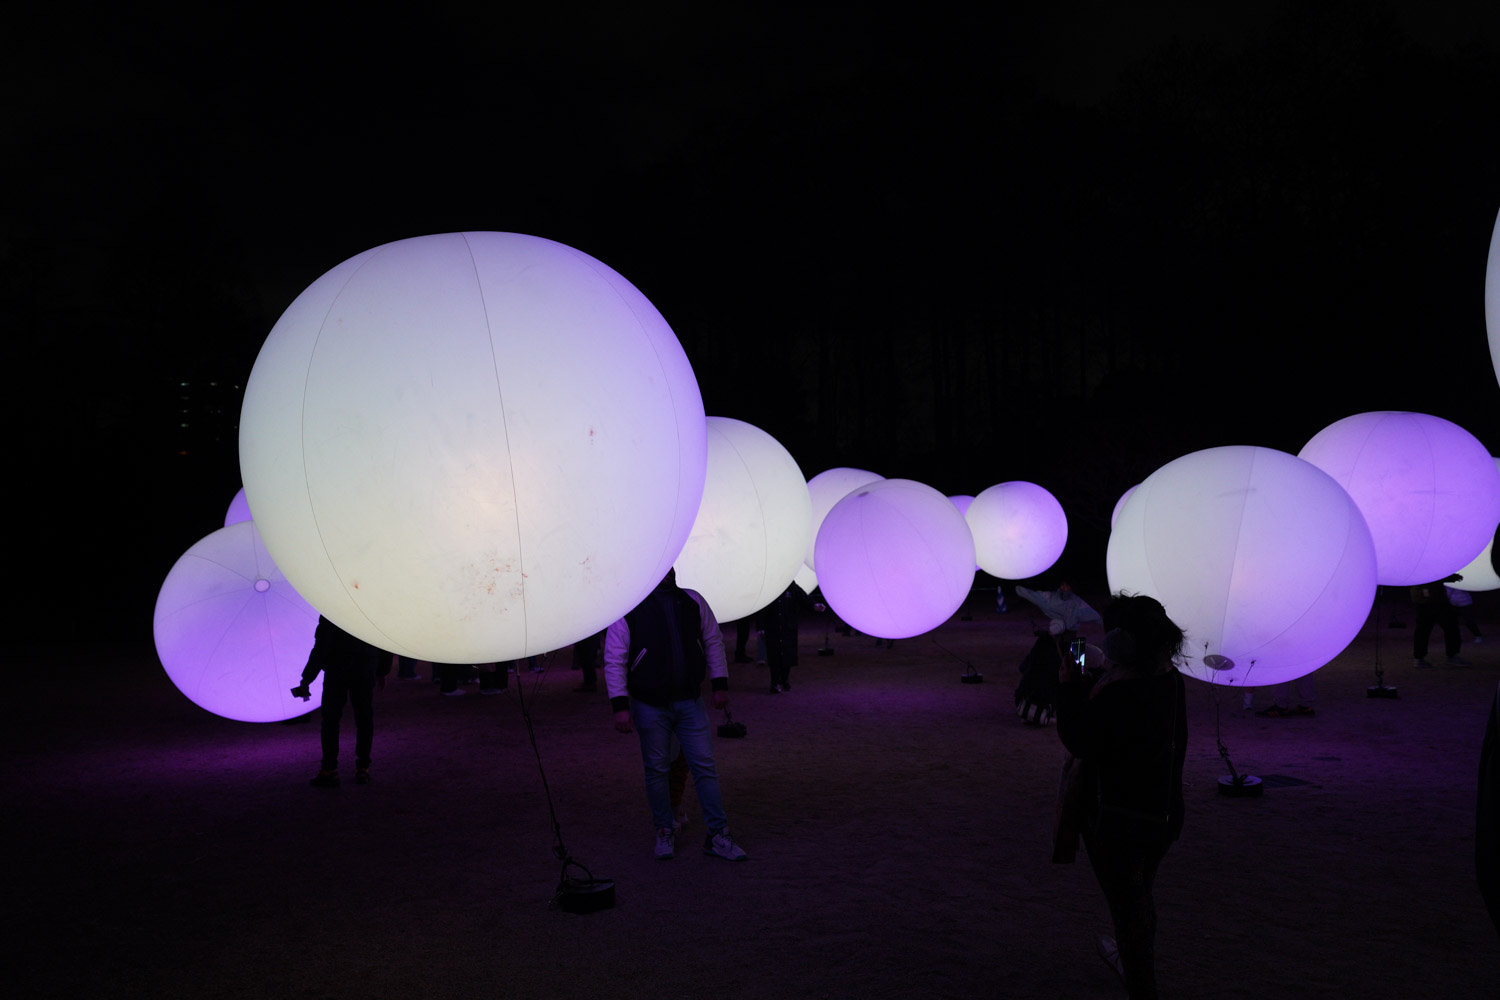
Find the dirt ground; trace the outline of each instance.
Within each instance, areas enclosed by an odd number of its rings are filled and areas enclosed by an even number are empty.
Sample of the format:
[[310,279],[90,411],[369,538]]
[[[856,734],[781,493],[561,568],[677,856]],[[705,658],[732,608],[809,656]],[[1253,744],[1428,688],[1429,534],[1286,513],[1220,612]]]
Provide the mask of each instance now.
[[[702,825],[691,790],[685,847],[672,862],[654,862],[636,739],[614,733],[604,695],[577,694],[566,649],[498,697],[440,698],[431,683],[394,680],[377,696],[374,783],[328,791],[307,786],[318,762],[317,724],[238,724],[202,712],[173,689],[150,649],[53,651],[18,663],[4,731],[7,815],[13,837],[6,877],[5,968],[16,997],[331,997],[1118,998],[1124,993],[1093,947],[1108,918],[1087,864],[1050,865],[1050,824],[1062,751],[1053,730],[1023,727],[1012,710],[1016,665],[1032,640],[1028,617],[985,610],[887,650],[868,637],[831,635],[834,656],[821,656],[823,621],[805,620],[793,692],[770,696],[764,666],[733,666],[731,709],[749,736],[715,743],[730,824],[751,860],[735,865],[699,853]],[[1488,602],[1478,606],[1492,643],[1464,647],[1471,668],[1413,668],[1409,631],[1371,622],[1347,651],[1317,674],[1316,717],[1266,720],[1242,709],[1241,694],[1189,680],[1188,820],[1158,879],[1160,978],[1167,998],[1500,997],[1500,941],[1475,888],[1473,826],[1478,750],[1500,670],[1500,617]],[[573,857],[618,885],[615,908],[579,917],[548,906],[560,875],[546,796],[517,695],[524,692],[563,838]],[[1217,731],[1237,768],[1265,779],[1260,800],[1221,797]],[[1399,699],[1368,699],[1378,656]],[[983,684],[959,683],[968,662],[985,675]]]

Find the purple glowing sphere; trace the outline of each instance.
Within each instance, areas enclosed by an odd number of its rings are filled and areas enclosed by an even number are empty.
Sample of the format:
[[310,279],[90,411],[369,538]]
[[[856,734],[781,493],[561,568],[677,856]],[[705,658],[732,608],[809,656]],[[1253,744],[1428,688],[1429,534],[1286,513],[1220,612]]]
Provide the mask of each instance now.
[[1490,540],[1500,516],[1500,473],[1487,449],[1470,433],[1447,420],[1426,414],[1382,410],[1345,417],[1318,432],[1303,448],[1298,456],[1327,472],[1348,491],[1367,521],[1376,547],[1380,585],[1409,586],[1432,582],[1452,574],[1475,558]]
[[[1500,589],[1500,577],[1495,570],[1492,556],[1494,535],[1492,531],[1491,539],[1477,557],[1458,571],[1464,579],[1449,585],[1456,589],[1473,592],[1487,591]],[[1500,458],[1495,459],[1497,470],[1500,470]]]
[[689,362],[665,319],[635,287],[600,261],[557,242],[513,233],[469,232],[406,239],[362,252],[320,277],[286,309],[263,345],[246,387],[240,431],[241,469],[254,518],[275,561],[303,595],[339,627],[385,650],[445,663],[508,660],[560,648],[603,628],[641,601],[677,559],[697,514],[705,477],[706,428],[701,396]]
[[733,621],[756,613],[784,592],[801,566],[811,534],[811,506],[806,482],[793,456],[764,430],[732,418],[708,417],[707,472],[703,496],[690,536],[675,564],[678,584],[698,592],[721,621]]
[[244,489],[240,488],[236,493],[227,509],[224,522],[224,526],[250,520],[252,517]]
[[828,606],[848,624],[869,635],[894,639],[916,635],[938,627],[960,608],[974,581],[974,547],[965,519],[941,492],[911,480],[880,480],[860,487],[836,503],[824,520],[816,541],[817,582]]
[[274,722],[300,716],[319,703],[322,677],[313,682],[313,700],[306,703],[290,695],[290,689],[298,685],[311,648],[319,615],[283,577],[262,543],[253,521],[242,521],[223,527],[193,545],[171,568],[158,594],[153,624],[157,653],[172,682],[195,704],[221,717],[248,722]]
[[962,514],[966,515],[975,498],[969,495],[955,495],[948,498]]
[[972,533],[979,568],[996,577],[1013,580],[1026,579],[1042,573],[1055,563],[1065,549],[1068,532],[1067,518],[1060,504],[1049,491],[1033,483],[1014,481],[999,484],[982,491],[969,507],[965,517]]
[[1236,445],[1196,452],[1168,463],[1139,484],[1122,509],[1106,550],[1110,590],[1155,596],[1186,634],[1184,672],[1211,682],[1260,686],[1292,680],[1324,665],[1347,646],[1366,620],[1376,589],[1376,550],[1361,512],[1340,485],[1313,464],[1272,449]]
[[853,468],[838,467],[821,472],[807,482],[811,505],[811,530],[805,562],[810,569],[816,571],[815,550],[817,534],[828,513],[837,503],[856,489],[885,478],[875,473]]

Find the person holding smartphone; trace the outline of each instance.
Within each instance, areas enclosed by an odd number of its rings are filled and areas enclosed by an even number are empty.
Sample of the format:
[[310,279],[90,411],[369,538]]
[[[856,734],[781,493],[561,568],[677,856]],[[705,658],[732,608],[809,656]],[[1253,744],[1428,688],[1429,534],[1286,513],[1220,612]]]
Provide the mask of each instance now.
[[1069,752],[1081,762],[1083,786],[1079,827],[1090,862],[1109,907],[1116,934],[1098,938],[1099,953],[1123,979],[1132,1000],[1149,1000],[1158,996],[1154,968],[1154,946],[1157,918],[1152,884],[1158,867],[1183,828],[1182,772],[1187,738],[1184,680],[1175,665],[1185,637],[1159,602],[1148,596],[1119,596],[1104,611],[1103,673],[1086,675],[1076,656],[1065,656],[1059,673],[1058,734]]

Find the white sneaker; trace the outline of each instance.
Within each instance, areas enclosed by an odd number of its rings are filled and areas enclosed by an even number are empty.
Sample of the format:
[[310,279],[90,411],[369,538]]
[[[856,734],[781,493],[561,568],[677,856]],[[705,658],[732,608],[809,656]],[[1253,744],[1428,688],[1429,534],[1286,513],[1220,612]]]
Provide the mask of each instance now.
[[742,861],[747,859],[747,853],[733,842],[729,835],[729,831],[725,829],[716,833],[712,832],[706,837],[703,850],[705,854],[719,857],[731,861]]
[[674,858],[675,848],[675,831],[669,828],[664,828],[656,830],[656,837],[654,855],[657,860],[668,860]]

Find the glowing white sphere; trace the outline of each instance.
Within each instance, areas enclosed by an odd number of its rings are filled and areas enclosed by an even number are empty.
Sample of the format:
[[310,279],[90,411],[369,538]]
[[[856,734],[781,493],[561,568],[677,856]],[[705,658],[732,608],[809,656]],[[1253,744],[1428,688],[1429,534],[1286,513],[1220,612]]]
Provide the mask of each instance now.
[[175,686],[195,704],[221,717],[250,722],[275,722],[299,716],[320,703],[322,675],[314,682],[312,702],[291,697],[289,689],[298,685],[312,647],[318,614],[287,581],[266,550],[252,520],[227,525],[195,543],[173,566],[161,587],[155,607],[153,627],[158,656]]
[[817,588],[818,584],[816,573],[803,562],[799,567],[793,578],[794,583],[807,594],[811,594],[813,590]]
[[[1448,585],[1458,589],[1473,592],[1486,591],[1500,589],[1500,575],[1496,574],[1492,557],[1494,532],[1479,555],[1467,565],[1458,571],[1464,578],[1460,581]],[[1500,457],[1494,460],[1500,470]]]
[[243,487],[236,492],[226,512],[224,526],[253,519]]
[[1494,228],[1488,256],[1485,286],[1485,310],[1489,344],[1497,379],[1500,380],[1500,214]]
[[[1166,464],[1138,485],[1122,510],[1107,547],[1107,573],[1111,591],[1151,595],[1162,602],[1169,616],[1187,632],[1185,672],[1204,680],[1258,686],[1292,680],[1324,665],[1347,646],[1366,620],[1376,589],[1375,547],[1360,511],[1339,484],[1312,464],[1273,449],[1237,445],[1195,452]],[[1204,664],[1205,655],[1228,657],[1235,666],[1217,671]]]
[[1066,546],[1068,528],[1066,516],[1061,506],[1048,490],[1033,483],[1014,481],[989,487],[975,498],[965,516],[972,533],[979,568],[998,578],[1014,580],[1030,578],[1044,572],[1056,562]]
[[840,467],[827,470],[816,475],[807,483],[811,505],[811,533],[805,558],[808,567],[816,572],[815,554],[816,536],[827,514],[837,503],[856,489],[870,483],[883,480],[883,476],[863,470]]
[[811,533],[811,504],[806,482],[795,460],[781,444],[763,430],[732,418],[708,417],[707,471],[702,501],[688,540],[675,564],[678,585],[699,592],[719,620],[732,621],[754,614],[784,592],[802,565]]
[[1132,486],[1124,492],[1118,500],[1112,511],[1110,522],[1111,530],[1113,530],[1118,521],[1119,516],[1125,504],[1136,489],[1136,486]]
[[701,397],[689,363],[667,323],[645,297],[615,271],[581,252],[543,238],[483,231],[419,237],[376,247],[340,264],[309,286],[282,315],[261,350],[246,388],[240,435],[241,469],[255,521],[283,572],[324,615],[349,632],[383,649],[444,663],[507,660],[559,648],[605,627],[644,598],[677,558],[696,515],[704,481],[706,429]]
[[1496,523],[1500,521],[1500,472],[1485,447],[1464,429],[1439,417],[1418,413],[1379,411],[1346,417],[1319,431],[1303,448],[1298,456],[1327,472],[1349,492],[1365,517],[1376,545],[1380,584],[1400,587],[1421,584],[1447,577],[1474,559],[1493,535]]
[[967,525],[955,506],[937,490],[911,480],[881,480],[858,488],[835,504],[824,520],[816,542],[818,583],[827,604],[842,620],[864,633],[884,638],[903,638],[929,631],[946,621],[962,604],[973,584],[974,547]]

